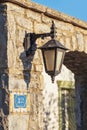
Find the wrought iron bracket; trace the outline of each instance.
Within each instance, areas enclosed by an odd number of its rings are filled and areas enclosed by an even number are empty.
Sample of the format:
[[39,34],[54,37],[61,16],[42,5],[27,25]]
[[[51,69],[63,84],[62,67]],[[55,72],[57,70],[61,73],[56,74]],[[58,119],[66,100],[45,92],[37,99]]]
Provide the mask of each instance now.
[[34,55],[37,48],[36,40],[39,38],[45,39],[43,38],[48,37],[50,36],[53,40],[56,36],[56,28],[54,23],[52,20],[52,24],[51,31],[48,33],[39,34],[31,33],[26,33],[25,36],[23,45],[26,52],[26,56],[28,57],[30,55]]

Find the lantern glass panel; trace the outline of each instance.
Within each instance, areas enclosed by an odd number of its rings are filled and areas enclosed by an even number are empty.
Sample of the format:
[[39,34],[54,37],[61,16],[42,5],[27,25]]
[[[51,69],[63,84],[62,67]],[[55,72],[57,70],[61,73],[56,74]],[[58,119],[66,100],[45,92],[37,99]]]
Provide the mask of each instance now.
[[56,59],[57,57],[56,62],[56,71],[60,72],[63,60],[64,59],[65,51],[57,48],[57,55]]
[[55,54],[55,50],[46,50],[45,49],[44,54],[46,65],[47,72],[48,71],[53,71],[54,70],[54,66]]

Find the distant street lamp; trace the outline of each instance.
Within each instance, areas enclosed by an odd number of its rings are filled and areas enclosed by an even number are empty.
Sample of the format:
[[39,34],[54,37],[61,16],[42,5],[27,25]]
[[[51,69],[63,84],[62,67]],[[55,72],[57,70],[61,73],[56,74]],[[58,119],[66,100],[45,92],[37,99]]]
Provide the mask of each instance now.
[[64,57],[66,50],[69,50],[63,46],[59,41],[55,40],[56,35],[56,31],[54,22],[52,20],[52,24],[51,31],[50,33],[37,34],[33,33],[27,33],[25,39],[24,45],[26,52],[26,56],[33,55],[34,55],[37,48],[36,45],[35,41],[38,40],[36,39],[41,37],[42,38],[50,36],[51,38],[51,40],[49,41],[44,45],[38,48],[39,50],[40,48],[42,52],[43,60],[44,64],[46,73],[48,73],[49,76],[50,74],[52,81],[53,84],[54,82],[55,76],[59,74],[60,73],[64,58]]

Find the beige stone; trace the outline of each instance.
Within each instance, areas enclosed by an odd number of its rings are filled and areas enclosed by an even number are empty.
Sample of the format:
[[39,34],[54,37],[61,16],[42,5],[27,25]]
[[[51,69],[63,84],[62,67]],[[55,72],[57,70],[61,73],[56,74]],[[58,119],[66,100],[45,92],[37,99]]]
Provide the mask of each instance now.
[[71,43],[72,41],[72,46],[73,50],[76,50],[78,48],[77,45],[77,41],[76,36],[73,35],[71,41],[72,39]]
[[49,18],[43,14],[42,15],[42,22],[43,22],[47,24],[52,23],[52,19],[50,18]]
[[87,54],[87,36],[85,36],[84,39],[84,44],[85,42],[84,46],[84,50]]
[[14,4],[10,3],[8,4],[7,5],[8,9],[7,7],[7,12],[9,13],[14,12],[11,14],[13,14],[17,15],[19,12],[20,15],[24,15],[25,11],[26,10],[22,8],[19,6],[15,6],[17,5],[11,6]]
[[57,22],[59,21],[55,22],[55,24],[57,28],[63,30],[61,31],[65,30],[64,31],[74,32],[74,26],[73,26],[70,24],[69,23],[67,27],[67,23],[65,23],[61,21]]
[[[10,115],[9,118],[9,127],[13,129],[13,130],[17,130],[17,129],[21,130],[21,128],[25,130],[29,129],[29,115]],[[22,120],[23,124],[21,122]]]
[[80,51],[84,51],[84,42],[83,39],[84,41],[83,36],[81,33],[77,33],[76,35],[77,39],[78,48]]
[[43,71],[43,66],[41,65],[35,65],[35,71],[41,71],[39,72]]
[[41,33],[50,32],[50,26],[46,24],[40,23],[35,22],[34,25],[34,32],[37,33]]
[[37,20],[35,21],[41,22],[41,14],[39,13],[34,12],[30,10],[28,11],[26,11],[26,16],[29,20],[31,18],[33,20]]
[[67,37],[65,40],[65,43],[68,49],[72,48],[71,47],[71,39]]
[[32,31],[33,25],[32,21],[31,21],[27,19],[22,16],[23,17],[16,16],[16,24],[22,28],[29,29],[27,30]]

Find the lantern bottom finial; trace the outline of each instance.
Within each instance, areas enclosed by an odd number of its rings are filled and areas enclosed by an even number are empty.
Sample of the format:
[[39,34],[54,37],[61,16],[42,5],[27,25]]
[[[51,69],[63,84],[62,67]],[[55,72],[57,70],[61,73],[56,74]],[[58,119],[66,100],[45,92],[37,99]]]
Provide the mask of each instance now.
[[55,79],[55,76],[52,75],[51,78],[53,84]]

